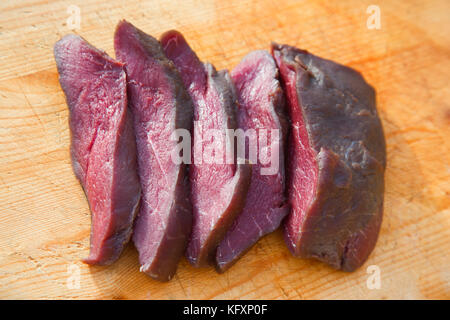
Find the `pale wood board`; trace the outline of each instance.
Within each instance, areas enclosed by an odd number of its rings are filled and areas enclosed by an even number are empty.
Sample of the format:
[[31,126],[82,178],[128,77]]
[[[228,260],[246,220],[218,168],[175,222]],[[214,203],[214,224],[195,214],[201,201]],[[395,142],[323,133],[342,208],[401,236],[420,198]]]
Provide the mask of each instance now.
[[[450,298],[450,55],[450,1],[271,1],[267,0],[199,1],[38,1],[21,1],[3,0],[0,4],[0,298],[172,299],[287,299]],[[176,28],[182,32],[202,59],[213,63],[219,68],[233,68],[245,54],[254,49],[268,49],[271,40],[301,47],[359,70],[377,90],[378,106],[387,139],[388,162],[386,174],[385,215],[377,246],[366,264],[353,274],[336,271],[319,262],[297,259],[291,256],[279,231],[264,238],[229,271],[219,276],[213,269],[194,269],[183,258],[175,278],[167,283],[160,283],[139,272],[136,249],[130,244],[120,260],[111,267],[88,267],[79,261],[88,254],[90,223],[90,214],[84,194],[72,172],[69,155],[68,111],[58,80],[52,51],[54,42],[70,31],[66,22],[70,4],[81,8],[81,28],[75,32],[113,56],[113,35],[116,23],[123,17],[156,37],[168,29]],[[381,14],[381,30],[369,30],[366,25],[368,15],[365,10],[371,4],[379,5]],[[381,273],[381,289],[369,290],[366,283],[369,265],[379,266]],[[68,268],[72,263],[80,267],[80,289],[68,289]]]

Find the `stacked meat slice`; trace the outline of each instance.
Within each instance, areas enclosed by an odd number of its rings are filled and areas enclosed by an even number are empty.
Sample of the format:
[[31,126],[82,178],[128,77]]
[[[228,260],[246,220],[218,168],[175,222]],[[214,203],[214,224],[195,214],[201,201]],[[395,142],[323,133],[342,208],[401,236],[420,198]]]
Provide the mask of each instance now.
[[179,31],[168,31],[159,41],[124,20],[117,26],[114,42],[118,63],[77,36],[66,36],[55,45],[55,55],[61,84],[70,110],[71,150],[73,169],[85,191],[92,214],[91,251],[85,262],[92,264],[109,264],[117,259],[131,236],[138,251],[142,271],[161,282],[172,278],[183,255],[196,267],[215,265],[219,273],[227,270],[261,238],[283,224],[286,243],[294,256],[319,259],[338,269],[353,271],[364,263],[375,246],[382,218],[386,152],[382,126],[376,110],[375,92],[357,71],[290,46],[272,44],[272,55],[263,50],[249,53],[230,74],[225,70],[217,71],[211,64],[202,62]]
[[71,154],[74,173],[81,183],[88,199],[92,215],[91,248],[89,257],[84,261],[91,264],[110,264],[118,258],[131,235],[133,220],[140,200],[140,187],[136,169],[136,147],[131,118],[127,108],[127,90],[126,75],[122,64],[115,61],[77,36],[68,35],[56,43],[54,50],[61,85],[65,93],[70,112],[69,121],[71,133]]
[[127,22],[123,21],[118,24],[115,35],[115,50],[118,59],[125,63],[128,79],[129,105],[133,115],[138,154],[139,173],[142,189],[142,205],[135,224],[133,240],[138,251],[142,271],[159,280],[168,280],[174,275],[179,259],[183,255],[191,229],[192,219],[186,165],[174,163],[170,154],[178,142],[170,138],[175,129],[190,130],[192,125],[192,103],[183,86],[179,73],[170,61],[166,58],[158,41]]
[[[193,140],[193,162],[190,173],[194,222],[190,241],[187,251],[187,258],[195,266],[202,266],[215,263],[216,249],[236,217],[241,212],[244,205],[251,175],[250,166],[244,163],[236,165],[237,160],[233,154],[228,154],[234,150],[230,146],[233,142],[226,134],[226,129],[237,129],[236,108],[237,100],[233,83],[227,71],[217,72],[211,64],[202,64],[180,33],[172,31],[162,36],[161,42],[167,55],[174,63],[182,75],[184,84],[192,98],[194,102],[194,118],[195,122]],[[214,145],[225,150],[218,161],[208,161],[204,150]],[[219,135],[210,140],[205,136],[208,130],[218,130]],[[234,157],[231,164],[226,164],[228,157]],[[213,141],[220,138],[222,141]]]
[[[235,221],[231,229],[219,245],[216,258],[218,270],[222,272],[226,270],[254,244],[263,236],[277,229],[288,212],[289,207],[285,199],[284,157],[285,141],[288,125],[284,112],[284,97],[278,77],[278,70],[272,56],[264,51],[254,51],[246,56],[238,66],[231,72],[239,96],[238,124],[240,128],[249,135],[254,134],[253,141],[246,140],[247,157],[251,157],[249,149],[258,147],[252,173],[251,183],[243,211]],[[251,141],[254,146],[249,146]]]

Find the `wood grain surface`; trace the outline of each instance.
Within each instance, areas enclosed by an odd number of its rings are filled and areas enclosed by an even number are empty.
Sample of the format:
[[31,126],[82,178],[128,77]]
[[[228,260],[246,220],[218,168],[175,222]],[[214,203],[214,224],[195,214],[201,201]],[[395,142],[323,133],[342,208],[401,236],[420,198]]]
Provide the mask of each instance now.
[[[84,1],[24,1],[2,0],[0,4],[0,298],[138,299],[368,299],[450,298],[450,1],[381,1],[284,1],[264,0],[190,1],[116,1],[106,0]],[[194,269],[183,258],[175,278],[167,283],[159,283],[140,273],[136,249],[129,245],[120,260],[111,267],[89,267],[79,261],[88,254],[90,223],[88,204],[71,168],[69,153],[68,109],[58,82],[52,46],[63,35],[74,31],[113,56],[113,35],[116,23],[123,17],[157,38],[166,30],[175,28],[183,32],[202,60],[210,61],[219,68],[233,68],[245,54],[254,49],[268,49],[271,40],[294,45],[360,70],[377,91],[378,106],[386,135],[388,156],[384,219],[377,246],[365,265],[354,273],[338,272],[321,263],[292,257],[284,244],[279,230],[263,239],[228,272],[219,275],[212,269]],[[369,29],[367,7],[373,3],[380,7],[381,29]],[[379,289],[369,289],[367,282],[371,265],[379,267],[381,284]],[[71,32],[70,5],[80,8],[80,28]],[[79,269],[79,288],[72,281],[77,274]]]

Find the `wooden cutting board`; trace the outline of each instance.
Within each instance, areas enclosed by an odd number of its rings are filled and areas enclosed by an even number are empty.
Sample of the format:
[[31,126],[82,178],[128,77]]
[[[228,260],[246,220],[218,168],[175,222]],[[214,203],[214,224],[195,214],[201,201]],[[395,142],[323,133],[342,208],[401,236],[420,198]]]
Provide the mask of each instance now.
[[[24,1],[2,0],[0,4],[0,298],[175,299],[289,299],[342,298],[359,299],[450,298],[450,1],[444,1],[328,1],[219,0],[215,1],[115,1],[107,0],[85,1]],[[123,17],[157,38],[166,30],[175,28],[183,32],[202,60],[210,61],[219,68],[232,68],[251,50],[268,48],[271,40],[298,46],[357,69],[377,90],[378,106],[386,135],[388,156],[384,219],[377,246],[365,265],[352,274],[336,271],[319,262],[296,259],[290,255],[278,231],[264,238],[229,271],[219,276],[213,269],[194,269],[183,258],[175,278],[167,283],[159,283],[140,273],[136,249],[129,245],[120,260],[111,267],[89,267],[79,261],[88,254],[90,223],[88,204],[80,186],[72,173],[69,155],[68,111],[58,80],[52,49],[54,42],[73,29],[94,45],[113,55],[113,34],[116,23]],[[380,29],[373,11],[371,3],[379,7]],[[80,13],[79,29],[77,25],[77,7]]]

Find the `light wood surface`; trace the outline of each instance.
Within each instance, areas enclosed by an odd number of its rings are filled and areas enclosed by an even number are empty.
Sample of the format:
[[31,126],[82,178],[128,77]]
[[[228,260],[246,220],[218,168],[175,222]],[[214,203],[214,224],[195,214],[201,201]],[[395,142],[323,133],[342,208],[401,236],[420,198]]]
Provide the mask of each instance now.
[[[440,1],[272,1],[268,0],[198,1],[74,1],[24,1],[2,0],[0,4],[0,298],[151,299],[313,299],[336,298],[365,299],[450,298],[450,1]],[[88,204],[81,188],[70,169],[68,111],[58,81],[52,52],[55,41],[69,32],[67,7],[76,5],[80,8],[81,25],[75,32],[113,56],[113,34],[116,23],[123,17],[156,37],[168,29],[176,28],[182,32],[202,59],[212,62],[219,68],[233,68],[245,54],[254,49],[268,49],[271,40],[301,47],[359,70],[377,90],[378,106],[386,135],[388,156],[384,219],[377,246],[366,264],[353,274],[336,271],[319,262],[296,259],[289,254],[279,231],[264,238],[228,272],[219,276],[213,269],[194,269],[183,258],[175,278],[167,283],[160,283],[139,272],[136,249],[129,245],[120,260],[111,267],[89,267],[79,261],[88,254],[90,223]],[[373,3],[380,7],[381,29],[368,29],[366,8]],[[369,289],[367,268],[372,265],[380,269],[381,289]],[[80,272],[79,289],[70,285],[78,265]]]

